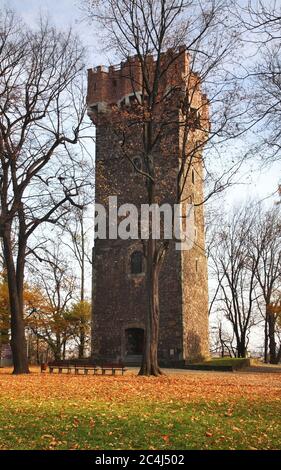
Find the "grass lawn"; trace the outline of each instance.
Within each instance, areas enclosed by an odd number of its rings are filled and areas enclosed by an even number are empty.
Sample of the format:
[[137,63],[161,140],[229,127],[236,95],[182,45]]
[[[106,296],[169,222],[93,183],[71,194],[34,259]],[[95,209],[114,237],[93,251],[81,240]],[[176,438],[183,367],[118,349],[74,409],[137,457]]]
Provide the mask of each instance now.
[[10,376],[7,370],[0,370],[0,449],[281,449],[281,374],[216,373],[192,372],[179,374],[175,373],[159,378],[142,378],[131,375],[120,377],[102,377],[40,374],[36,369],[28,376]]
[[235,358],[225,357],[223,358],[213,358],[209,360],[204,363],[201,364],[204,364],[218,366],[237,366],[247,364],[249,361],[247,359],[243,358]]

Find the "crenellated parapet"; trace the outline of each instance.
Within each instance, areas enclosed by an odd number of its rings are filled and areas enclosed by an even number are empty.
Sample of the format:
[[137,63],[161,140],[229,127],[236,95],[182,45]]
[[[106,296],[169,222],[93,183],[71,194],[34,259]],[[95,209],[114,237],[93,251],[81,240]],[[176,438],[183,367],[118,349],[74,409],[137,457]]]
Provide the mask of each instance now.
[[[113,106],[124,107],[128,107],[137,102],[141,103],[145,89],[143,82],[143,77],[142,64],[137,56],[133,56],[116,66],[112,65],[108,67],[100,66],[88,70],[88,83],[87,102],[90,116],[94,123],[97,124],[97,118],[99,114],[109,112]],[[158,92],[159,98],[163,97],[167,97],[165,105],[174,108],[182,109],[185,115],[188,111],[192,115],[202,120],[204,129],[208,127],[209,115],[208,108],[209,108],[207,96],[201,92],[201,87],[200,78],[198,74],[190,70],[190,57],[183,46],[177,51],[170,49],[161,55],[162,69],[163,71]],[[146,68],[146,76],[153,80],[156,63],[156,58],[151,55],[145,58],[144,65]],[[177,94],[177,99],[174,101],[175,94]]]

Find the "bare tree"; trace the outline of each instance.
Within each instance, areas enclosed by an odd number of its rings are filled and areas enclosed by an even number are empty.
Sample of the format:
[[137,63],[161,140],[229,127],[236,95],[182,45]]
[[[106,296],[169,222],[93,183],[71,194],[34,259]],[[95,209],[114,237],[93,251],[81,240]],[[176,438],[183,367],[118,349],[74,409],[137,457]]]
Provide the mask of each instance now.
[[265,322],[265,337],[264,358],[267,363],[268,356],[268,346],[269,348],[269,362],[275,364],[278,360],[277,344],[276,343],[278,320],[278,314],[274,310],[274,305],[279,300],[281,285],[281,233],[280,208],[277,206],[266,211],[262,207],[256,212],[257,216],[252,228],[250,238],[250,254],[253,259],[258,261],[258,268],[256,272],[256,276],[262,295],[263,305],[261,306],[264,310],[263,314]]
[[[87,166],[82,154],[76,155],[70,148],[78,143],[79,136],[84,127],[83,121],[85,112],[84,97],[82,82],[83,60],[83,50],[71,31],[64,33],[56,31],[47,21],[42,20],[36,30],[28,29],[10,10],[0,10],[0,123],[1,197],[0,234],[3,241],[3,252],[7,271],[11,312],[11,345],[13,353],[14,373],[28,373],[28,365],[24,330],[23,303],[24,274],[27,254],[36,253],[36,244],[32,241],[39,228],[48,223],[55,224],[74,204],[81,189],[86,184],[82,174]],[[13,233],[16,239],[16,248],[12,249]]]
[[34,273],[37,287],[42,294],[42,298],[41,305],[34,305],[30,307],[25,320],[29,328],[37,338],[44,341],[49,347],[52,352],[55,359],[58,360],[65,358],[67,342],[73,337],[73,331],[72,316],[70,312],[71,306],[77,290],[77,280],[69,266],[69,260],[63,256],[61,249],[61,243],[53,242],[49,248],[45,247],[41,256],[41,270]]
[[[91,224],[87,223],[87,217],[90,218],[87,214],[87,207],[93,200],[90,195],[82,199],[79,199],[79,207],[74,207],[71,213],[65,218],[63,217],[60,221],[59,226],[61,230],[61,235],[62,241],[69,250],[74,260],[76,260],[80,270],[80,301],[84,301],[85,297],[85,282],[86,268],[87,262],[90,266],[92,264],[91,253],[91,249],[89,245],[89,233],[93,228]],[[63,239],[62,234],[68,235]]]
[[255,117],[257,125],[257,134],[258,143],[254,152],[260,151],[263,161],[270,162],[280,158],[281,142],[280,128],[281,108],[281,45],[280,41],[281,21],[281,9],[280,2],[273,0],[249,0],[246,6],[238,7],[238,15],[245,29],[244,40],[246,45],[251,51],[251,55],[256,58],[248,60],[247,69],[247,73],[251,90],[251,117]]
[[228,221],[221,221],[220,228],[215,232],[216,241],[211,250],[211,262],[213,270],[216,273],[217,281],[216,297],[212,303],[213,311],[222,312],[231,325],[235,337],[236,345],[236,355],[239,357],[245,357],[247,352],[247,348],[249,341],[249,335],[253,326],[259,322],[259,311],[258,306],[260,298],[259,285],[257,280],[257,276],[260,257],[252,257],[250,252],[251,244],[250,240],[251,236],[251,228],[255,220],[256,215],[251,206],[234,210],[233,217]]
[[78,341],[78,352],[79,358],[83,358],[85,354],[85,350],[89,328],[89,319],[88,304],[85,291],[86,275],[87,267],[91,268],[92,263],[91,254],[88,237],[89,231],[93,231],[93,227],[87,222],[87,208],[90,198],[88,197],[80,201],[81,208],[73,208],[72,213],[65,218],[62,218],[59,224],[63,233],[60,237],[63,243],[69,251],[71,255],[72,261],[78,265],[80,272],[80,291],[79,300],[73,309],[73,314],[76,319],[76,326]]
[[236,355],[236,351],[233,345],[234,339],[234,335],[226,331],[224,327],[224,319],[217,319],[217,324],[212,327],[211,334],[211,338],[212,342],[210,350],[211,354],[218,353],[223,357],[228,356],[232,357]]
[[253,32],[257,35],[254,40],[262,44],[268,43],[276,40],[280,40],[281,36],[280,30],[281,24],[281,14],[280,3],[276,0],[271,0],[267,1],[263,0],[248,0],[247,4],[240,6],[241,10],[243,13],[243,23],[246,27],[248,31]]
[[[212,189],[205,197],[201,196],[194,204],[199,206],[214,193],[221,192],[231,181],[239,166],[237,162],[216,172],[208,167],[207,158],[201,155],[204,148],[207,154],[220,159],[220,144],[242,132],[242,111],[238,104],[238,91],[229,62],[238,46],[238,33],[229,21],[228,1],[219,0],[206,1],[164,0],[109,0],[104,2],[87,0],[83,3],[90,18],[102,26],[106,47],[110,47],[121,61],[133,56],[140,71],[140,78],[138,82],[134,79],[134,74],[129,72],[128,77],[135,92],[135,104],[130,113],[119,108],[112,109],[108,124],[115,128],[117,145],[116,153],[131,164],[146,188],[146,202],[150,205],[158,202],[163,174],[156,168],[159,157],[166,158],[179,125],[182,142],[179,158],[179,168],[175,179],[176,195],[173,200],[174,204],[187,201],[190,196],[187,185],[193,168],[203,165]],[[167,240],[154,240],[150,232],[148,241],[143,241],[146,263],[146,285],[148,304],[145,333],[145,347],[140,375],[160,375],[157,355],[159,324],[159,273],[169,246]],[[168,74],[173,75],[175,64],[187,51],[190,55],[190,70],[182,83],[176,80],[167,93],[163,93],[163,81]],[[203,105],[197,109],[196,98],[203,88],[208,94]],[[211,120],[213,124],[211,129],[205,105],[212,105]],[[141,157],[140,169],[134,162],[133,155],[137,152]],[[152,54],[154,59],[154,67],[150,66]],[[135,135],[139,135],[139,143],[135,143]],[[196,140],[196,146],[188,143]],[[170,53],[162,55],[168,48]],[[200,178],[205,178],[199,170]]]

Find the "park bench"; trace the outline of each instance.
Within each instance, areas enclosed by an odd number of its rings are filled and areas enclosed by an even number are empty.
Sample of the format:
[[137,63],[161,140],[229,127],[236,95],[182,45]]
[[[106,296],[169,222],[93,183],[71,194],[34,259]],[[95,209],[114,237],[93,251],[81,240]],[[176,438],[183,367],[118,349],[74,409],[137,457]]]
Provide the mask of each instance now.
[[[77,375],[82,371],[87,376],[91,371],[95,375],[116,375],[117,372],[120,372],[123,376],[127,369],[121,364],[108,364],[100,366],[94,364],[86,363],[80,363],[61,361],[54,361],[48,364],[49,372],[52,373],[57,370],[60,375],[65,371],[70,375],[73,371]],[[41,372],[46,371],[46,366],[41,365]]]
[[86,375],[90,372],[92,371],[95,376],[98,373],[99,369],[99,367],[95,365],[77,365],[77,363],[74,367],[75,373],[76,374],[78,375],[81,370]]
[[116,375],[116,372],[121,372],[122,375],[124,375],[124,373],[128,370],[121,364],[105,364],[107,365],[102,365],[101,368],[102,375],[106,375],[107,373],[107,372],[112,374],[110,375]]
[[49,372],[52,373],[57,370],[59,374],[63,373],[65,371],[69,374],[73,372],[76,374],[80,374],[80,371],[84,372],[84,374],[88,374],[90,370],[91,371],[92,371],[94,375],[96,375],[99,369],[99,367],[93,364],[87,364],[62,362],[58,361],[59,362],[53,362],[48,364],[49,368]]

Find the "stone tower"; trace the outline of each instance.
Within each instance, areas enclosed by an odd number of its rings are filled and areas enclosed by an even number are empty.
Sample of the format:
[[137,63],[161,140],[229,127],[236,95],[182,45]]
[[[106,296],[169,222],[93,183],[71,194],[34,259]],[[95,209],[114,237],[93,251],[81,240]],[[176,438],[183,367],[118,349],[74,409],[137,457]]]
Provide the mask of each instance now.
[[[187,251],[177,251],[172,241],[160,273],[160,333],[158,354],[160,365],[174,366],[208,356],[208,296],[207,265],[205,253],[204,222],[203,204],[196,206],[203,201],[203,168],[201,154],[200,149],[195,154],[184,189],[183,199],[195,203],[195,241],[193,248]],[[145,261],[141,240],[96,240],[94,249],[93,280],[92,354],[95,359],[114,362],[119,360],[128,364],[140,364],[145,324],[146,302],[145,279]],[[108,196],[118,196],[118,204],[132,203],[138,206],[146,200],[146,190],[143,180],[134,170],[130,162],[119,157],[120,138],[115,109],[125,109],[122,119],[130,119],[135,99],[142,94],[140,65],[137,58],[131,58],[118,66],[100,67],[88,70],[88,91],[87,100],[89,115],[96,127],[96,183],[95,202],[106,205]],[[162,79],[161,92],[164,97],[159,114],[172,116],[175,123],[167,132],[169,153],[164,157],[159,146],[159,155],[155,155],[158,180],[162,182],[159,191],[159,204],[175,202],[176,181],[183,144],[194,149],[202,136],[202,132],[209,132],[208,99],[200,92],[200,78],[189,70],[189,56],[183,49]],[[181,103],[188,94],[191,120],[188,142],[183,143],[183,132],[181,126]],[[138,138],[134,130],[129,139],[134,144]],[[172,57],[174,51],[167,51],[162,58]],[[154,66],[154,57],[149,57],[150,68]],[[138,151],[136,144],[136,162],[137,166]],[[176,90],[175,95],[168,92],[172,89]]]

